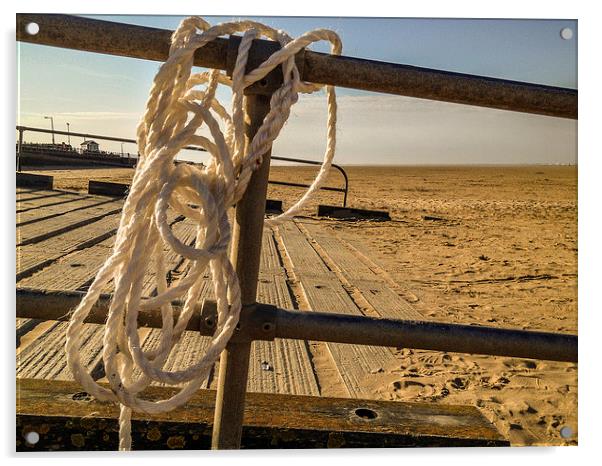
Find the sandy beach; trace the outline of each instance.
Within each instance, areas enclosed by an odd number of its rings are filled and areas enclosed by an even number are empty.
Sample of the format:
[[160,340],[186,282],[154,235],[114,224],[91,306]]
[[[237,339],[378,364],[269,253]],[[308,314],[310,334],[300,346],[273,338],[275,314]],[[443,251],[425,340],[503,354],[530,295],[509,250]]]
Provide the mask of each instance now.
[[[435,321],[570,333],[577,333],[577,168],[560,166],[487,167],[366,167],[347,167],[350,183],[348,205],[352,207],[390,211],[392,222],[320,220],[320,224],[344,240],[354,254],[369,260],[398,293],[427,319]],[[365,382],[376,399],[476,405],[514,445],[557,445],[577,443],[577,364],[426,351],[398,348],[394,365],[380,368]],[[55,176],[55,189],[86,191],[88,179],[128,183],[134,171],[127,169],[37,171]],[[273,166],[271,176],[272,180],[309,182],[316,172],[315,168]],[[302,189],[271,185],[268,198],[283,200],[285,209],[303,193]],[[315,218],[317,204],[340,205],[342,194],[322,191],[305,213]],[[323,393],[328,396],[341,396],[334,381]],[[342,179],[334,170],[328,182],[329,186],[340,186]],[[320,345],[313,348],[319,354]]]

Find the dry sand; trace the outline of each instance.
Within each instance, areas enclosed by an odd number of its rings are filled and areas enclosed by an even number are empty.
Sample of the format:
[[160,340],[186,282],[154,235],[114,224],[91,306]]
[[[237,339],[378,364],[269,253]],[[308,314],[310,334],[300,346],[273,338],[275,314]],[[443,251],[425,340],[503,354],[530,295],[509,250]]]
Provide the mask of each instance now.
[[[323,224],[382,267],[405,299],[427,318],[438,321],[572,333],[577,333],[577,167],[530,166],[526,167],[351,167],[347,169],[350,180],[349,207],[390,210],[393,222],[353,222],[322,220]],[[548,445],[577,444],[577,364],[413,350],[399,348],[394,366],[385,367],[366,382],[376,398],[388,400],[414,400],[441,403],[476,405],[514,445]],[[110,170],[45,171],[55,177],[55,186],[60,189],[87,189],[87,178],[127,183],[133,170],[124,169]],[[308,182],[317,170],[310,168],[274,166],[270,179]],[[302,189],[270,186],[269,198],[284,200],[285,208],[302,194]],[[323,192],[307,211],[308,216],[315,214],[317,203],[337,204],[341,202],[341,194]],[[334,171],[328,183],[340,186],[341,176]],[[565,426],[573,432],[564,440],[560,432]]]

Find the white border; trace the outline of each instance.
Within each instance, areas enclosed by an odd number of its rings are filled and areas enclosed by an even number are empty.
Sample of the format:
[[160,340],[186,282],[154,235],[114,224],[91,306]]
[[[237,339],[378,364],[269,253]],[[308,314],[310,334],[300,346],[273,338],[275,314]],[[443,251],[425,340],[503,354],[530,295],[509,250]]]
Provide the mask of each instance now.
[[[15,99],[16,79],[15,69],[14,16],[16,12],[136,14],[298,16],[349,16],[511,18],[550,18],[579,20],[579,243],[579,325],[580,348],[579,393],[579,447],[567,448],[382,450],[265,452],[190,452],[138,453],[134,455],[104,454],[54,454],[34,455],[47,461],[65,463],[86,461],[91,464],[144,458],[144,462],[159,463],[169,458],[179,461],[239,462],[264,465],[284,462],[291,464],[323,463],[343,460],[346,465],[381,462],[418,461],[489,465],[534,462],[549,464],[576,464],[588,459],[599,442],[600,378],[598,374],[600,347],[594,343],[600,339],[599,303],[596,296],[600,258],[600,231],[597,227],[600,214],[600,150],[598,109],[602,108],[598,83],[601,77],[600,60],[593,58],[600,55],[600,21],[593,6],[597,2],[507,0],[500,2],[461,0],[447,1],[391,2],[377,1],[344,3],[310,0],[300,2],[232,0],[228,2],[176,0],[158,3],[106,0],[98,2],[32,0],[11,5],[3,4],[4,48],[5,70],[2,74],[5,112],[1,112],[5,137],[3,168],[5,200],[0,214],[6,226],[3,230],[6,249],[14,252],[14,197],[13,158],[8,156],[14,148]],[[4,309],[6,343],[3,347],[8,361],[5,383],[1,385],[7,406],[2,439],[3,450],[11,463],[14,459],[14,420],[10,420],[14,413],[14,362],[12,314],[9,303]],[[5,249],[3,296],[14,297],[14,268]],[[15,302],[5,298],[4,303]]]

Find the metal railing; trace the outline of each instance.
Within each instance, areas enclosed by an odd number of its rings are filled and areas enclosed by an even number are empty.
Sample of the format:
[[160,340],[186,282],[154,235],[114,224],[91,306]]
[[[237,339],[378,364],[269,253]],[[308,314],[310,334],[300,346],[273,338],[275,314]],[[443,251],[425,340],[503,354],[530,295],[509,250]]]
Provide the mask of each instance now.
[[[136,139],[123,138],[112,136],[56,130],[51,130],[43,128],[21,126],[17,125],[16,129],[19,133],[17,145],[16,158],[16,168],[19,173],[22,168],[22,162],[21,157],[25,146],[30,152],[33,146],[23,142],[23,136],[25,132],[33,132],[77,137],[81,137],[88,140],[93,139],[136,144]],[[321,190],[338,192],[343,193],[343,207],[346,207],[349,187],[349,180],[346,172],[340,165],[332,163],[332,167],[342,174],[344,181],[344,187],[340,188],[327,186],[320,187]],[[79,154],[89,156],[105,157],[109,163],[112,158],[125,158],[129,161],[133,158],[138,157],[130,157],[129,152],[126,156],[122,154],[111,152],[87,152],[82,150],[75,149],[67,151],[64,155]],[[272,156],[272,160],[277,160],[319,166],[322,162],[304,159],[278,156]],[[42,153],[50,152],[56,154],[63,153],[58,144],[45,144],[44,147],[34,148],[34,151]],[[274,180],[269,180],[268,184],[309,188],[309,184],[298,183]],[[206,149],[196,146],[186,146],[185,149],[196,151],[206,152]]]
[[[212,449],[239,448],[240,444],[251,344],[252,340],[278,337],[388,346],[394,344],[427,349],[577,361],[577,336],[517,330],[362,317],[328,313],[291,311],[256,302],[256,296],[271,150],[267,150],[262,164],[252,177],[245,194],[237,205],[232,241],[232,261],[239,277],[243,307],[240,328],[221,355],[213,430]],[[302,79],[306,81],[401,95],[569,118],[577,118],[577,91],[568,89],[468,75],[307,51],[297,54]],[[18,14],[17,19],[17,39],[27,42],[144,59],[164,61],[168,55],[172,31],[61,15]],[[278,68],[258,83],[246,89],[247,138],[252,138],[268,112],[271,93],[281,84],[282,72]],[[218,38],[197,51],[194,56],[194,65],[232,71],[240,37],[232,36],[228,39]],[[55,314],[49,314],[51,295],[43,295],[44,305],[34,304],[28,314],[18,298],[18,316],[56,318],[69,309],[64,301]],[[280,47],[272,41],[256,40],[251,48],[248,65],[251,70]],[[25,27],[31,22],[39,24],[39,34],[28,36]],[[93,310],[100,322],[107,313],[100,301]],[[210,332],[204,326],[213,320],[205,318],[196,329],[202,332]],[[210,315],[211,306],[205,304],[202,316]],[[160,315],[151,311],[149,323]]]

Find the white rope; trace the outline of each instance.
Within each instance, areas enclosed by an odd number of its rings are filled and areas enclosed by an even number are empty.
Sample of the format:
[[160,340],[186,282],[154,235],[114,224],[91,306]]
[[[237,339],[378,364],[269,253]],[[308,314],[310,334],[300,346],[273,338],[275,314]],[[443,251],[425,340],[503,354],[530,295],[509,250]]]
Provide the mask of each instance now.
[[[131,450],[131,410],[153,414],[172,410],[184,404],[198,390],[230,338],[238,322],[241,305],[238,278],[227,255],[231,234],[227,210],[243,196],[253,171],[261,164],[261,155],[271,146],[289,116],[291,106],[297,102],[299,92],[314,92],[322,87],[301,81],[294,59],[295,53],[314,42],[324,40],[331,42],[331,54],[341,54],[340,38],[333,31],[318,29],[293,39],[283,32],[253,21],[237,21],[211,26],[198,16],[184,19],[174,33],[168,59],[160,68],[153,82],[145,113],[138,127],[137,140],[140,155],[129,193],[125,202],[112,254],[98,272],[86,295],[73,313],[67,330],[66,349],[69,367],[74,377],[88,393],[100,400],[120,403],[120,450]],[[217,329],[204,356],[197,362],[183,370],[165,371],[163,366],[186,327],[201,293],[204,272],[209,267],[217,304],[218,320]],[[83,323],[102,292],[111,280],[115,288],[105,327],[102,356],[110,388],[97,384],[83,365],[80,356]],[[248,146],[244,134],[244,89],[265,76],[277,66],[283,67],[283,85],[272,94],[269,113]],[[192,74],[194,52],[219,36],[243,32],[232,79],[216,70]],[[265,221],[270,225],[277,225],[300,212],[325,179],[334,156],[336,137],[336,101],[334,87],[326,86],[328,117],[327,141],[323,164],[313,183],[304,196],[282,215]],[[161,308],[162,328],[158,348],[142,351],[137,325],[138,311]],[[262,36],[279,42],[282,48],[254,70],[244,74],[252,39]],[[198,226],[194,247],[184,244],[171,231],[167,218],[168,207],[190,219]],[[192,262],[186,274],[175,286],[167,286],[164,246]],[[175,156],[187,145],[199,145],[212,156],[206,168],[174,163]],[[182,387],[172,398],[155,401],[144,399],[141,394],[153,381]],[[219,84],[232,86],[232,115],[214,98]],[[141,300],[145,273],[152,269],[155,273],[157,296]],[[174,321],[171,301],[182,297],[185,303],[178,319]],[[195,134],[202,124],[206,124],[212,139]],[[223,121],[225,133],[221,129],[216,116]]]

